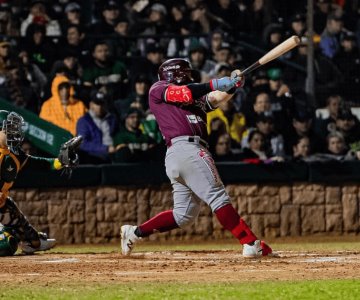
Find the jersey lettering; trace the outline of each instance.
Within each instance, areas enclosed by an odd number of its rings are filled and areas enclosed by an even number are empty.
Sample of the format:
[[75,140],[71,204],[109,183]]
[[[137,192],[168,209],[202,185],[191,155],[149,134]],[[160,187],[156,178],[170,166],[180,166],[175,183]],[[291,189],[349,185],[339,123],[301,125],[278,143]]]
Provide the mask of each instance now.
[[165,101],[171,103],[177,103],[192,104],[193,100],[191,91],[188,87],[184,86],[181,86],[171,85],[166,89],[165,96]]
[[198,120],[196,115],[188,115],[186,116],[189,122],[190,123],[194,124],[198,123]]

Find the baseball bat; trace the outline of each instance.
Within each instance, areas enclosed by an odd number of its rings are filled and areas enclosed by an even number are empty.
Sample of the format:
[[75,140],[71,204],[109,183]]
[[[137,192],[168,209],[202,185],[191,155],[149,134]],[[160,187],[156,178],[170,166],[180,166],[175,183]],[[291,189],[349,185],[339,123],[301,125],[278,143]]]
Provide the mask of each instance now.
[[271,50],[263,56],[257,61],[242,71],[241,72],[243,76],[247,75],[251,72],[263,65],[279,57],[285,53],[289,51],[295,47],[300,44],[300,39],[298,36],[294,35],[289,38]]

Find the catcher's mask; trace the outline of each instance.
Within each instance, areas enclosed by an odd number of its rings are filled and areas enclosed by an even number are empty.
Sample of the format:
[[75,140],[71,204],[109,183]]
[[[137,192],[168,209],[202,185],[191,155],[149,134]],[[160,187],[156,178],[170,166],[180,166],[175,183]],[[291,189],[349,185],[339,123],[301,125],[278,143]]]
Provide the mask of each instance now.
[[188,60],[180,58],[174,58],[166,61],[160,66],[158,70],[158,74],[159,80],[164,80],[170,83],[179,84],[185,84],[190,83],[194,81],[193,74],[194,70],[192,68],[191,64]]
[[14,112],[9,112],[4,110],[0,110],[0,129],[3,130],[6,136],[6,143],[10,150],[16,154],[18,154],[18,149],[24,139],[24,130],[23,128],[25,124],[23,117],[18,114]]
[[10,256],[14,255],[18,248],[18,241],[16,237],[11,233],[11,229],[4,227],[0,224],[0,257],[5,256]]

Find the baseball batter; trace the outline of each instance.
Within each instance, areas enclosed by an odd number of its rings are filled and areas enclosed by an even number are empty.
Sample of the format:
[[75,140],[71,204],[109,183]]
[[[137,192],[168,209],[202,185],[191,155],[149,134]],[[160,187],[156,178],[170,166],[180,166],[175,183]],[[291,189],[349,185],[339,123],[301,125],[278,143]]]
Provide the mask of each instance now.
[[206,113],[216,108],[220,102],[230,100],[236,89],[244,84],[244,79],[240,73],[233,77],[225,77],[212,80],[208,83],[193,83],[193,71],[189,62],[184,59],[172,59],[165,61],[158,69],[159,81],[153,84],[149,92],[149,106],[155,116],[168,148],[165,160],[166,172],[172,184],[174,206],[172,210],[162,212],[139,226],[125,225],[121,226],[121,246],[123,255],[129,255],[137,241],[156,232],[163,232],[178,228],[182,228],[192,223],[199,214],[201,200],[209,205],[223,227],[231,232],[243,246],[243,256],[248,257],[266,256],[272,253],[272,249],[262,241],[257,238],[231,204],[211,155],[208,150],[207,138],[208,140]]
[[[19,148],[24,138],[24,119],[18,113],[0,110],[0,224],[0,256],[11,255],[15,253],[17,249],[17,242],[19,241],[22,252],[26,254],[32,254],[35,252],[48,250],[54,247],[56,243],[56,239],[49,239],[45,233],[38,232],[29,222],[26,217],[9,195],[9,190],[15,181],[19,171],[28,167],[40,169],[54,169],[69,168],[71,164],[77,165],[77,161],[69,162],[68,157],[64,158],[64,155],[69,156],[64,146],[76,139],[74,138],[64,144],[60,152],[59,158],[53,158],[35,157],[26,154]],[[75,160],[77,160],[77,155],[75,155]]]

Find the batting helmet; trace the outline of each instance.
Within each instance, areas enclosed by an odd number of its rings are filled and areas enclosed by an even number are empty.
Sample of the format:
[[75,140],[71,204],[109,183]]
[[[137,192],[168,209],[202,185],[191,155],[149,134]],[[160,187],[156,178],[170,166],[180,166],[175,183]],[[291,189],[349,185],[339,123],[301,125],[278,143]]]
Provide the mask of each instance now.
[[6,135],[6,142],[11,151],[18,153],[18,148],[21,144],[24,138],[24,130],[23,128],[25,124],[23,117],[18,114],[14,112],[10,112],[5,110],[0,110],[0,129],[4,131]]
[[175,59],[170,59],[166,61],[159,67],[158,74],[159,80],[164,80],[170,83],[180,84],[184,84],[189,83],[194,81],[192,74],[193,74],[192,66],[188,60],[180,58],[173,58]]
[[14,255],[18,248],[18,241],[16,237],[11,233],[11,229],[4,227],[1,224],[0,231],[0,257],[5,256],[10,256]]

